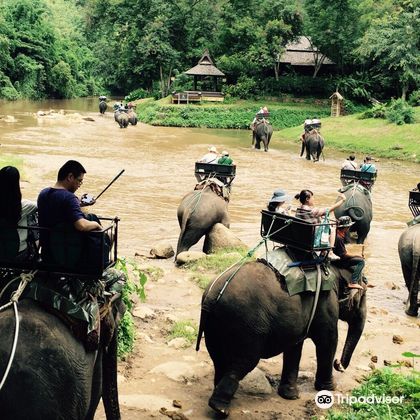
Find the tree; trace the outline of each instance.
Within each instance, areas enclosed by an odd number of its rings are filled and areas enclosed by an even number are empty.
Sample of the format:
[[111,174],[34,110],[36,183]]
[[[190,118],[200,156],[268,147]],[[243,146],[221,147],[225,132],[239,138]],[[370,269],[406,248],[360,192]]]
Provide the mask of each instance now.
[[410,87],[417,89],[420,82],[420,37],[419,33],[420,21],[420,11],[417,1],[405,0],[396,3],[396,7],[391,11],[381,18],[374,19],[361,40],[360,45],[356,50],[361,60],[367,60],[372,67],[385,74],[392,74],[398,81],[400,87],[402,100],[406,98],[406,94]]

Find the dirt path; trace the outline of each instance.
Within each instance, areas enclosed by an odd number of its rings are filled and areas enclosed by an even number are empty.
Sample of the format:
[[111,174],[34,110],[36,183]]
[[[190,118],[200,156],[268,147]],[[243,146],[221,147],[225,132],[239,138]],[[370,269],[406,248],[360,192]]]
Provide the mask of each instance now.
[[[179,349],[168,346],[168,333],[173,322],[190,320],[198,324],[202,291],[190,280],[187,272],[174,266],[171,260],[138,260],[142,267],[158,267],[164,271],[163,277],[147,284],[147,303],[137,305],[136,327],[138,336],[133,353],[126,362],[120,362],[119,391],[123,419],[171,418],[176,419],[207,419],[216,418],[207,403],[212,390],[213,367],[202,339],[200,352],[196,352],[194,346]],[[369,304],[368,318],[364,333],[352,360],[351,365],[344,374],[334,373],[338,391],[345,394],[355,387],[362,376],[372,370],[369,366],[372,356],[378,356],[377,367],[382,367],[385,360],[394,362],[405,359],[401,355],[405,350],[420,353],[420,344],[418,338],[419,321],[402,315],[394,315],[379,307],[374,307]],[[315,392],[313,385],[316,363],[314,345],[306,340],[300,368],[300,382],[301,398],[295,401],[288,401],[279,397],[273,387],[270,394],[254,395],[240,388],[232,404],[230,419],[304,419],[323,412],[314,403]],[[278,357],[260,361],[259,367],[273,384],[278,381],[283,357]],[[340,322],[339,346],[337,352],[341,352],[345,336],[345,324]],[[393,335],[399,335],[404,340],[402,344],[393,343]],[[95,419],[105,419],[102,406]],[[181,407],[174,407],[174,399],[178,402]],[[166,408],[167,414],[161,414]]]

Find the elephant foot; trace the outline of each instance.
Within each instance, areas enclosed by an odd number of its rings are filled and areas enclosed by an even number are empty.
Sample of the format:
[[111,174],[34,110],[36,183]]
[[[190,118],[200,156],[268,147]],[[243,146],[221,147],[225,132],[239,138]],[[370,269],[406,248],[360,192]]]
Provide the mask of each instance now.
[[214,410],[218,413],[218,415],[224,418],[228,417],[229,413],[229,409],[230,403],[239,385],[239,382],[234,375],[230,376],[224,376],[219,382],[215,388],[212,395],[209,400],[208,405]]
[[407,308],[405,311],[405,312],[408,316],[417,317],[418,315],[418,307],[417,309]]
[[317,391],[325,390],[329,390],[330,391],[335,390],[336,386],[333,380],[325,381],[324,382],[316,380],[314,386]]
[[299,398],[299,392],[297,386],[293,386],[285,384],[280,384],[278,388],[278,395],[285,399],[294,400]]
[[229,415],[229,404],[224,403],[220,401],[216,401],[212,396],[209,400],[208,404],[217,414],[219,418],[227,418]]
[[334,369],[340,372],[344,372],[345,370],[345,369],[340,360],[336,359],[334,361],[333,367],[334,365]]

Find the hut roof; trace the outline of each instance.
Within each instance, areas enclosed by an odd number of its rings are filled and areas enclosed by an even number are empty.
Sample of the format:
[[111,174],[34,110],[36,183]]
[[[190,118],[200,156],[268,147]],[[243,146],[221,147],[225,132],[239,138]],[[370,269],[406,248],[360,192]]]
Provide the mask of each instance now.
[[206,48],[203,55],[196,66],[186,71],[185,74],[189,75],[212,76],[225,76],[225,74],[215,67],[207,49]]
[[[297,66],[315,66],[315,55],[320,59],[323,54],[319,51],[317,47],[313,46],[309,37],[301,36],[296,42],[292,42],[286,45],[286,50],[280,58],[280,63],[285,63]],[[324,58],[323,64],[331,65],[336,64],[327,57]]]
[[332,99],[330,98],[336,98],[340,100],[343,100],[344,99],[342,95],[337,91],[335,92],[328,98]]

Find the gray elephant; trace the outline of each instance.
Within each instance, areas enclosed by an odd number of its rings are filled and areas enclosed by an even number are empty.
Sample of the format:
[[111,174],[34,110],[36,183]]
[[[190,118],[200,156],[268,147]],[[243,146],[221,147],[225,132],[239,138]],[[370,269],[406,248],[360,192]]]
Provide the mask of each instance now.
[[323,150],[324,146],[324,139],[315,128],[310,131],[305,133],[303,138],[301,152],[300,156],[302,156],[306,148],[306,159],[311,161],[311,157],[314,162],[319,161],[319,158]]
[[203,189],[193,191],[184,196],[178,208],[177,213],[178,220],[181,230],[178,241],[176,255],[184,251],[188,250],[202,238],[206,234],[203,249],[204,252],[208,252],[209,248],[207,235],[212,228],[216,223],[221,223],[229,228],[230,222],[228,211],[228,201],[214,191],[212,185],[206,185]]
[[114,116],[115,121],[119,124],[120,128],[127,128],[127,127],[129,123],[129,118],[126,112],[122,111],[115,111]]
[[[8,375],[0,394],[1,418],[5,420],[21,420],[25,419],[38,420],[52,419],[73,420],[92,420],[101,397],[103,401],[107,419],[120,419],[117,385],[117,337],[116,332],[105,346],[100,346],[98,351],[87,352],[82,343],[75,339],[69,327],[54,315],[48,312],[36,302],[26,298],[18,303],[20,326],[15,356]],[[0,370],[2,377],[11,352],[15,328],[14,308],[10,307],[0,312],[0,328],[2,336],[0,343]]]
[[273,132],[273,128],[271,124],[267,122],[265,122],[257,124],[253,132],[253,143],[252,141],[253,145],[255,140],[255,146],[256,150],[261,148],[260,143],[262,142],[264,146],[264,151],[267,152],[268,150],[269,145]]
[[420,224],[416,224],[406,229],[401,235],[398,244],[398,250],[403,274],[406,286],[409,292],[409,295],[407,300],[405,312],[407,315],[416,317],[418,314],[419,305],[418,298],[420,275],[420,266],[419,262],[420,258]]
[[334,210],[336,219],[342,216],[346,215],[350,216],[355,223],[349,230],[357,232],[357,244],[363,244],[370,230],[370,226],[373,216],[371,193],[365,188],[355,183],[340,190],[347,198],[345,202],[339,207]]
[[131,109],[130,108],[127,112],[128,117],[129,121],[129,123],[133,125],[137,125],[138,120],[137,117],[136,113]]
[[101,114],[104,114],[107,108],[107,104],[106,101],[102,100],[101,102],[100,100],[99,106],[99,110]]
[[287,399],[295,399],[299,397],[298,389],[296,383],[304,338],[310,338],[316,346],[317,368],[315,386],[317,390],[334,390],[332,371],[338,336],[337,328],[338,318],[347,321],[349,328],[341,359],[334,362],[334,367],[342,372],[349,364],[353,352],[363,331],[366,318],[366,292],[351,292],[353,295],[351,311],[347,302],[339,303],[338,292],[349,279],[350,272],[332,266],[328,268],[338,275],[334,290],[321,291],[315,315],[308,331],[307,330],[315,294],[306,292],[290,296],[285,289],[284,278],[279,276],[263,262],[247,262],[237,272],[237,267],[233,267],[209,286],[203,295],[200,325],[197,343],[197,351],[203,331],[207,348],[214,365],[214,389],[208,403],[218,414],[226,417],[229,413],[229,406],[241,380],[256,367],[261,358],[270,358],[283,352],[283,369],[278,391],[279,395]]

